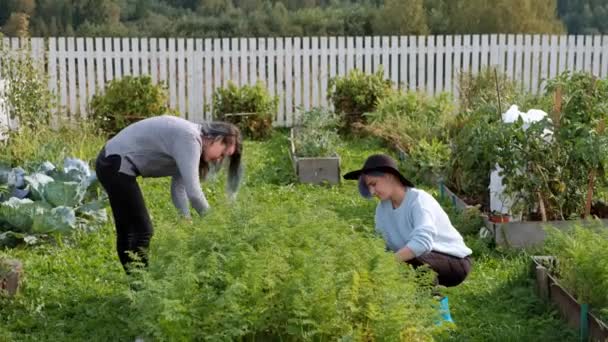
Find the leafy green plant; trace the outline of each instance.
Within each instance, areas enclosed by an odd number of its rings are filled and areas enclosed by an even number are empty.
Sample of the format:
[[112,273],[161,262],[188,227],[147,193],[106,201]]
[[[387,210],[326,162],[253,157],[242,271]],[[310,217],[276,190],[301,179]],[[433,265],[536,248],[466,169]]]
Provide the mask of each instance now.
[[294,142],[296,153],[299,157],[327,157],[336,155],[340,140],[337,130],[339,119],[334,113],[322,108],[315,108],[309,111],[302,112],[299,117],[299,121],[295,129]]
[[430,273],[395,263],[393,255],[385,252],[381,239],[355,234],[331,211],[322,210],[307,202],[285,201],[280,193],[267,192],[264,198],[248,194],[241,205],[230,208],[220,208],[187,233],[191,238],[184,239],[181,232],[163,243],[161,252],[164,257],[156,260],[148,272],[142,274],[144,289],[134,293],[135,325],[146,328],[141,333],[156,339],[177,339],[196,340],[202,338],[222,340],[333,340],[337,338],[348,338],[355,340],[430,340],[437,312],[431,298]]
[[330,79],[328,90],[328,97],[333,104],[336,112],[340,117],[342,129],[347,132],[358,128],[356,124],[364,124],[366,120],[364,114],[375,110],[379,101],[390,93],[392,84],[390,80],[385,80],[382,68],[375,73],[369,75],[358,69],[353,69],[345,76],[340,76]]
[[366,131],[387,141],[390,145],[398,147],[407,152],[422,139],[439,139],[445,142],[445,127],[451,119],[454,107],[451,96],[445,92],[435,97],[431,97],[419,92],[393,92],[392,94],[379,100],[375,111],[365,115],[369,122]]
[[49,162],[44,163],[33,173],[25,174],[21,168],[5,169],[0,169],[0,173],[7,174],[1,181],[6,178],[7,182],[3,184],[8,189],[10,196],[4,201],[0,202],[0,245],[12,245],[17,241],[22,240],[28,243],[37,243],[38,238],[50,233],[67,233],[77,230],[93,230],[101,224],[105,223],[107,218],[95,177],[83,161],[76,159],[65,159],[63,170],[58,170]]
[[573,293],[579,302],[590,304],[592,310],[601,315],[604,320],[608,319],[608,281],[608,233],[603,225],[584,227],[576,225],[570,230],[565,232],[554,228],[549,229],[546,244],[547,253],[557,258],[557,275],[560,282]]
[[[478,234],[481,228],[485,226],[481,213],[480,206],[470,206],[463,209],[457,208],[448,196],[442,198],[436,194],[441,205],[448,215],[453,226],[464,236],[469,239],[464,241],[468,246],[472,248],[471,243],[477,247],[488,248],[487,242],[482,239],[479,239]],[[473,254],[477,255],[475,248]]]
[[272,124],[273,118],[277,111],[278,101],[278,97],[271,96],[261,81],[252,86],[246,85],[239,87],[230,81],[226,88],[218,88],[213,95],[213,115],[215,119],[230,122],[237,125],[245,135],[254,139],[264,139],[269,137],[272,131]]
[[500,98],[500,107],[502,111],[506,111],[512,104],[516,104],[517,99],[521,94],[520,90],[521,86],[516,82],[512,80],[503,72],[497,72],[493,67],[485,67],[477,74],[473,74],[469,72],[464,72],[459,74],[458,82],[460,105],[460,111],[466,111],[473,110],[486,106],[498,108]]
[[567,219],[590,215],[593,195],[598,188],[606,185],[605,173],[608,151],[608,133],[605,129],[608,118],[608,80],[597,80],[591,74],[566,72],[548,82],[547,93],[557,92],[555,108],[550,118],[530,125],[524,130],[524,123],[520,121],[511,125],[504,125],[497,133],[499,147],[496,151],[499,165],[503,168],[504,180],[508,192],[515,195],[519,199],[524,215],[529,212],[538,212],[543,220],[552,219]]
[[168,114],[172,112],[166,105],[168,99],[165,87],[162,83],[157,85],[153,84],[150,76],[145,75],[143,76],[126,76],[120,79],[112,80],[107,86],[104,93],[94,95],[89,104],[90,108],[89,112],[91,117],[101,129],[111,135],[118,133],[119,131],[130,124],[146,118],[159,115]]
[[447,169],[446,184],[469,204],[487,204],[488,186],[490,182],[490,171],[494,169],[496,161],[496,128],[499,123],[500,117],[495,111],[487,111],[483,108],[470,112],[460,112],[450,126],[451,146],[451,155]]
[[404,169],[408,175],[413,175],[417,182],[423,182],[429,184],[435,184],[439,181],[445,179],[446,170],[449,162],[451,151],[449,145],[435,138],[431,140],[423,139],[411,147],[407,156],[403,162]]
[[31,57],[29,47],[16,50],[12,50],[8,47],[0,46],[0,74],[4,83],[4,97],[7,102],[8,113],[12,119],[16,120],[19,125],[31,128],[35,128],[49,125],[51,114],[51,108],[53,108],[54,99],[48,88],[48,82],[47,75],[44,71],[44,66],[40,64]]
[[589,73],[578,72],[574,73],[564,72],[547,84],[547,93],[551,94],[556,93],[556,107],[553,121],[557,141],[566,148],[569,158],[565,168],[572,170],[572,177],[580,177],[579,180],[583,182],[587,179],[587,184],[581,184],[579,188],[587,195],[586,199],[579,204],[585,207],[579,214],[585,216],[589,215],[592,200],[597,188],[608,184],[605,177],[605,172],[608,161],[607,155],[608,149],[608,134],[606,127],[608,116],[608,79],[599,80]]

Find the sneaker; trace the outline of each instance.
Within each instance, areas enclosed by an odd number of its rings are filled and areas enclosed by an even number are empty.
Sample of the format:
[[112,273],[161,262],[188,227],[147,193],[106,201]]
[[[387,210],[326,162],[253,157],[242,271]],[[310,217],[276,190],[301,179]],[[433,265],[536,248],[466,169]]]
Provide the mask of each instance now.
[[451,316],[449,307],[448,296],[444,297],[440,300],[440,315],[441,313],[442,322],[439,322],[439,326],[443,322],[448,322],[453,324],[454,322]]

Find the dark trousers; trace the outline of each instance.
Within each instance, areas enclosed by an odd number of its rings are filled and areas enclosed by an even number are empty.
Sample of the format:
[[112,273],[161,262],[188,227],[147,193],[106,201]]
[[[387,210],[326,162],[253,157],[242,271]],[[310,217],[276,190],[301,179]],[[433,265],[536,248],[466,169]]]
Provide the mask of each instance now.
[[[116,242],[118,257],[126,272],[129,273],[129,264],[136,260],[148,266],[147,250],[153,233],[153,227],[139,186],[134,176],[130,176],[119,172],[121,157],[117,155],[110,155],[105,158],[105,149],[102,149],[96,160],[96,171],[97,177],[108,194],[116,228]],[[134,254],[137,258],[132,258],[130,253]]]
[[441,252],[432,251],[407,262],[415,268],[424,265],[428,265],[431,269],[437,273],[437,277],[436,282],[440,285],[448,287],[456,286],[463,282],[470,272],[472,263],[469,256],[462,258],[455,257]]

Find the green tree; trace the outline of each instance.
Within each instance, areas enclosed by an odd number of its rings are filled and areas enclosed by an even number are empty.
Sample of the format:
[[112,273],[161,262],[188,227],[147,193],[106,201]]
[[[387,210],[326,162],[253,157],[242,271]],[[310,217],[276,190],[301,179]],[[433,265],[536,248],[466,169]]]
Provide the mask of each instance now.
[[49,36],[58,36],[60,31],[58,24],[57,18],[53,16],[50,21],[48,29]]
[[375,20],[374,29],[374,34],[394,34],[398,35],[411,34],[425,34],[429,32],[425,12],[423,5],[423,0],[385,0],[384,6],[379,12]]
[[557,15],[557,5],[556,0],[498,0],[491,2],[484,0],[457,0],[453,1],[446,1],[447,6],[443,7],[447,15],[451,16],[450,33],[559,33],[563,32],[563,26]]
[[0,0],[0,26],[3,25],[10,16],[11,13],[10,0]]
[[433,34],[450,34],[450,26],[451,18],[449,10],[449,3],[444,0],[424,0],[424,6],[426,14],[428,27]]
[[208,16],[215,16],[223,14],[227,12],[234,7],[231,0],[199,0],[197,7],[197,13]]
[[6,2],[8,2],[10,10],[13,12],[18,12],[25,13],[29,15],[33,14],[36,8],[36,4],[35,0],[10,0]]
[[373,23],[377,10],[376,8],[370,6],[360,5],[348,7],[343,10],[342,20],[344,27],[344,34],[351,36],[359,36],[372,35],[374,34],[373,27]]
[[289,14],[284,4],[280,2],[276,2],[272,8],[271,14],[269,18],[268,27],[270,31],[279,36],[287,35],[290,30]]
[[7,36],[14,37],[25,37],[29,36],[29,15],[25,13],[19,12],[13,12],[5,24],[2,28],[2,32]]
[[569,34],[604,34],[608,33],[608,2],[601,0],[558,0],[558,12],[560,16],[567,28]]

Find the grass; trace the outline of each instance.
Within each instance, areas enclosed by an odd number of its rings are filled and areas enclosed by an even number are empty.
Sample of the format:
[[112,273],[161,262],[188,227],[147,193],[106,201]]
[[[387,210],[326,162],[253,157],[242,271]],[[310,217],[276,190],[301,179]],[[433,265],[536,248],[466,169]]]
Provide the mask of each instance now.
[[[18,258],[24,262],[25,278],[21,294],[13,299],[0,299],[0,341],[132,341],[142,330],[137,315],[146,315],[136,309],[147,306],[141,300],[148,298],[133,293],[115,255],[113,226],[108,225],[97,233],[79,235],[43,246],[0,250],[0,256]],[[457,326],[450,333],[438,335],[436,339],[444,341],[573,341],[576,337],[551,307],[545,306],[536,296],[527,273],[529,262],[525,254],[489,250],[476,240],[472,238],[469,243],[475,250],[474,270],[462,286],[446,290]],[[334,187],[296,184],[287,151],[286,134],[277,134],[268,142],[247,142],[245,147],[246,177],[242,190],[240,206],[277,212],[287,202],[291,211],[301,208],[303,214],[319,213],[321,222],[336,224],[325,229],[345,229],[370,238],[370,248],[379,248],[381,241],[373,237],[373,217],[375,202],[361,199],[358,195],[355,182],[346,182]],[[180,220],[170,201],[168,179],[147,179],[142,182],[143,190],[156,230],[152,243],[151,272],[154,276],[169,275],[178,279],[167,279],[167,285],[176,286],[189,279],[180,279],[179,269],[159,269],[173,263],[170,259],[180,255],[188,245],[185,241],[205,240],[200,231],[213,234],[208,225],[219,220],[213,216],[196,220],[190,225]],[[377,141],[359,140],[350,142],[340,150],[343,171],[360,167],[368,154],[386,151]],[[172,307],[174,311],[164,310],[159,324],[166,324],[165,331],[186,321],[172,321],[173,317],[189,316],[188,312],[182,310],[191,298],[170,298],[162,292],[162,305]],[[74,153],[82,159],[93,159],[104,140],[94,136],[74,140],[63,153]],[[26,158],[57,159],[57,148],[35,147],[36,143],[53,145],[60,137],[29,143],[27,149],[11,147]],[[218,182],[202,184],[214,211],[229,211],[223,195],[222,178]],[[294,212],[285,214],[277,223],[304,219]],[[163,284],[163,279],[156,279],[156,286]],[[261,228],[265,222],[254,222]],[[217,229],[232,229],[219,225]],[[155,293],[143,291],[147,296]],[[256,238],[253,231],[249,237]]]
[[503,253],[486,251],[476,254],[474,268],[468,279],[458,287],[447,289],[452,314],[457,324],[456,330],[443,341],[574,341],[578,338],[574,331],[568,328],[555,309],[544,304],[535,294],[533,281],[530,276],[530,257],[524,253]]

